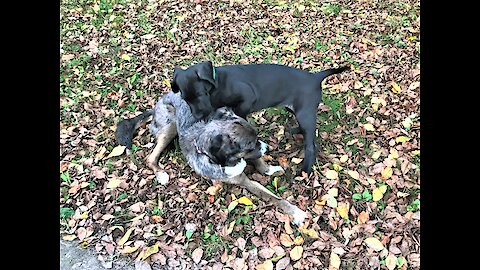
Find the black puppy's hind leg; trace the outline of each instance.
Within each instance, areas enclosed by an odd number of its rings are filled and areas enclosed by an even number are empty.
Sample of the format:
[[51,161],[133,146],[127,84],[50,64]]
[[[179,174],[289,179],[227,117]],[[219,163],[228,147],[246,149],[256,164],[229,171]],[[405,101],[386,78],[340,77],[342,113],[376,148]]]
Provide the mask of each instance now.
[[316,111],[311,112],[306,110],[302,110],[297,113],[296,117],[304,137],[304,158],[302,168],[302,170],[309,174],[312,172],[312,167],[316,159],[317,147],[315,129],[316,131]]

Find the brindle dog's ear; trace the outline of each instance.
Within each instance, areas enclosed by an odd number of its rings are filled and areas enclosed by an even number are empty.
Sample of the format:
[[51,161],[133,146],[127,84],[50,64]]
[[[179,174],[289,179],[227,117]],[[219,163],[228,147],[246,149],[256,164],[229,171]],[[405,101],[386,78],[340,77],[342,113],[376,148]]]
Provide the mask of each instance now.
[[223,136],[221,134],[217,135],[211,139],[210,144],[208,151],[211,155],[214,162],[221,165],[225,164],[226,160],[226,156],[224,151],[222,148],[224,144],[223,140]]
[[173,78],[171,82],[170,83],[172,90],[175,93],[177,93],[179,90],[178,84],[176,82],[177,76],[180,71],[182,71],[182,69],[177,67],[174,68]]
[[214,69],[213,65],[211,61],[205,61],[196,65],[196,71],[197,75],[201,80],[205,80],[212,84],[215,87],[217,87],[217,85],[214,78]]

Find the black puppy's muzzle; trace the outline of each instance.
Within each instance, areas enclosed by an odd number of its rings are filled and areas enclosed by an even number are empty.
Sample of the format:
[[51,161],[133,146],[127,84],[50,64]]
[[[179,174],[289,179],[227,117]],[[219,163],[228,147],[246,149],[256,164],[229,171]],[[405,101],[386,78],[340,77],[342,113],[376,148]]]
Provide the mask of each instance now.
[[199,102],[190,106],[193,117],[197,120],[205,119],[208,116],[214,111],[214,109],[211,105],[210,102],[205,100],[199,99]]

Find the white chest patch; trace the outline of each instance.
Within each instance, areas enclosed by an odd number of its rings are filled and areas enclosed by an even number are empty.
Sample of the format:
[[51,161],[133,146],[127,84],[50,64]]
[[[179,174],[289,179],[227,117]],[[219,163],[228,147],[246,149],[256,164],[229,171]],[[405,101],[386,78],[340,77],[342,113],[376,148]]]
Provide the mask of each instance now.
[[259,141],[261,145],[261,150],[260,150],[262,154],[262,156],[266,153],[268,149],[268,145],[264,142],[260,140]]
[[241,174],[244,170],[246,166],[247,165],[245,160],[242,158],[240,162],[234,166],[232,167],[225,167],[224,171],[228,178],[231,178]]

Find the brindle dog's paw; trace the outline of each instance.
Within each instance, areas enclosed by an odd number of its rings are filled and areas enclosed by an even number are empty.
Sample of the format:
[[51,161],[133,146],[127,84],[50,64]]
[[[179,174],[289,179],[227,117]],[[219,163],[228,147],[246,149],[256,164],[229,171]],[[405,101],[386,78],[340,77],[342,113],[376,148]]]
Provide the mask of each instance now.
[[269,166],[269,169],[264,173],[267,175],[271,176],[271,175],[275,176],[279,176],[284,174],[285,173],[284,169],[280,166]]
[[245,160],[242,158],[240,162],[236,165],[232,167],[226,167],[225,166],[224,171],[228,178],[231,178],[240,175],[244,170],[247,164]]

